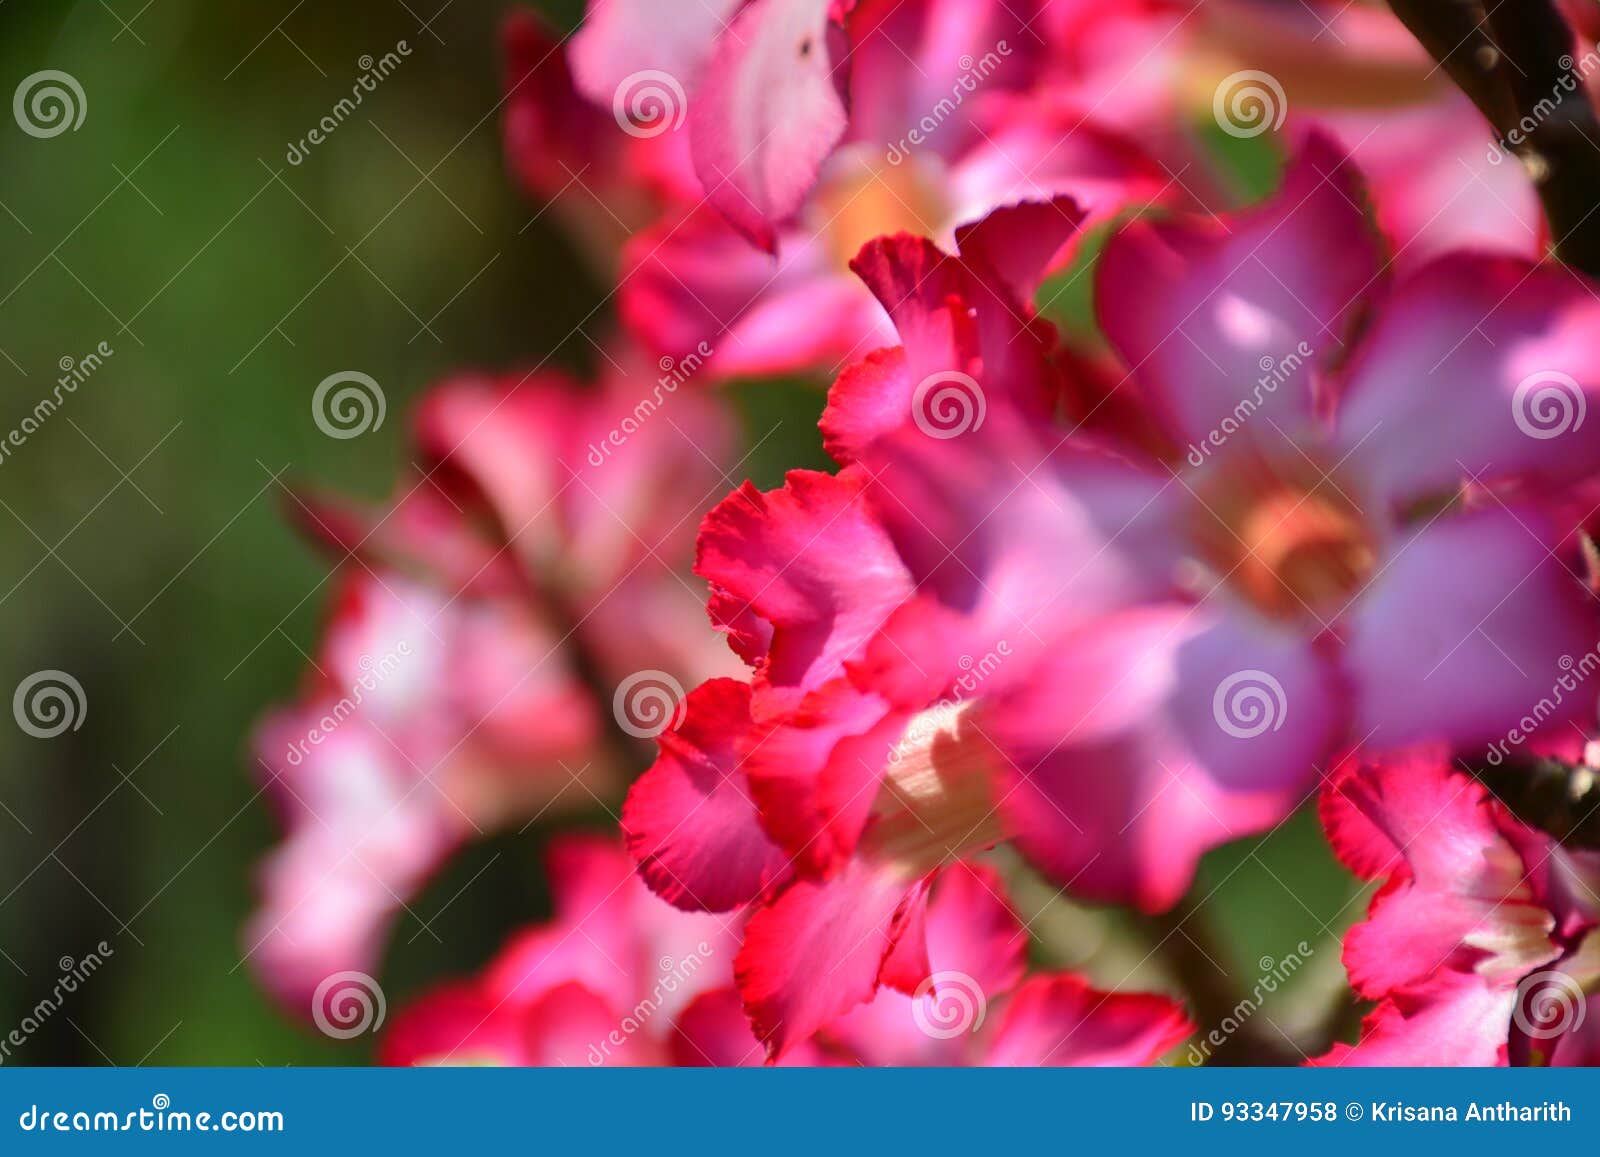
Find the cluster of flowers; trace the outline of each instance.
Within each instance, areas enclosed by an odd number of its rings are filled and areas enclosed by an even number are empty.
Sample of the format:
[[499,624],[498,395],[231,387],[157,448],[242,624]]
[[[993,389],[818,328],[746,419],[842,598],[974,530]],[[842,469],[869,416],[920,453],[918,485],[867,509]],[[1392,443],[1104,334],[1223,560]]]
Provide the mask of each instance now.
[[[1159,1061],[1193,1029],[1181,1003],[1028,968],[1029,935],[1007,896],[1008,875],[1029,869],[1075,898],[1161,913],[1183,898],[1207,849],[1275,826],[1312,798],[1341,862],[1382,886],[1344,946],[1354,994],[1377,1003],[1354,1044],[1337,1044],[1322,1063],[1599,1063],[1600,861],[1517,816],[1456,763],[1514,732],[1600,634],[1584,553],[1600,475],[1600,424],[1582,419],[1600,384],[1600,290],[1540,255],[1548,239],[1526,174],[1488,160],[1489,129],[1387,13],[1366,7],[1151,0],[592,0],[580,31],[563,43],[529,14],[508,23],[507,157],[618,286],[608,380],[587,391],[551,372],[446,382],[417,413],[419,475],[381,514],[305,497],[303,519],[339,552],[343,587],[310,689],[261,728],[257,750],[290,832],[268,864],[250,955],[266,984],[297,1009],[334,971],[378,968],[389,919],[463,839],[567,801],[613,800],[639,768],[624,690],[641,671],[690,692],[660,704],[656,758],[627,791],[618,838],[568,837],[551,851],[556,917],[518,937],[476,978],[441,988],[395,1016],[380,1051],[392,1063],[1138,1064]],[[737,485],[736,434],[714,385],[779,372],[833,378],[819,426],[836,471],[794,470],[777,490]],[[1229,111],[1223,85],[1246,73],[1307,94],[1273,137],[1286,159],[1276,193],[1239,208],[1191,111]],[[1525,747],[1591,777],[1590,695],[1560,695]],[[1085,281],[1094,321],[1060,332],[1035,302]],[[330,729],[329,707],[402,640],[404,658]],[[692,355],[693,383],[663,402],[654,372]]]

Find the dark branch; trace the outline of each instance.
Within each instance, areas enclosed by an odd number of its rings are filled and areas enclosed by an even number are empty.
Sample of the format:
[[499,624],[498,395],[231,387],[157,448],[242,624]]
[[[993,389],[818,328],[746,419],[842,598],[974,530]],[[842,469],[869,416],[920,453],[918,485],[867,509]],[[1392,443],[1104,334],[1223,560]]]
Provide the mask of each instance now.
[[1575,37],[1551,0],[1390,0],[1391,8],[1487,118],[1506,149],[1521,162],[1535,184],[1551,228],[1557,256],[1575,268],[1600,278],[1600,121],[1574,69]]

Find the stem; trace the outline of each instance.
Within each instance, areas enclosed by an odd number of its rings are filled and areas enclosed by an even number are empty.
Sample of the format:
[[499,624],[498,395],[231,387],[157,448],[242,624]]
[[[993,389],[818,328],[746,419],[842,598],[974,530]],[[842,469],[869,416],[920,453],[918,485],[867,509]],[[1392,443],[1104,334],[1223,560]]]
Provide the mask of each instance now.
[[1552,0],[1389,0],[1392,10],[1486,117],[1504,145],[1523,164],[1539,194],[1561,261],[1592,276],[1600,276],[1600,118],[1573,70],[1576,39]]
[[[1139,918],[1164,963],[1181,981],[1198,1024],[1197,1039],[1201,1039],[1235,1015],[1241,1001],[1226,970],[1227,952],[1219,945],[1191,899],[1187,897],[1168,912]],[[1251,1019],[1242,1024],[1210,1053],[1207,1064],[1218,1066],[1257,1065],[1297,1065],[1303,1058],[1288,1042],[1268,1036]]]
[[655,760],[654,741],[637,739],[623,732],[615,719],[612,708],[616,684],[607,674],[598,654],[590,644],[584,629],[586,617],[571,600],[551,590],[542,591],[542,598],[566,633],[563,649],[574,676],[586,688],[603,713],[601,748],[608,761],[614,764],[625,787]]

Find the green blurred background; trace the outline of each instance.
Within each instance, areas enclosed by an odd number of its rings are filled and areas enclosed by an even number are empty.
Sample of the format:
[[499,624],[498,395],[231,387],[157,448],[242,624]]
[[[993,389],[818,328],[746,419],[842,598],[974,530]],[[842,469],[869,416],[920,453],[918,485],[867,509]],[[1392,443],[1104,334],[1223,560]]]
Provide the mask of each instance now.
[[[44,68],[70,72],[84,87],[88,114],[80,130],[38,140],[0,118],[0,436],[51,393],[61,364],[107,343],[115,352],[30,439],[0,463],[0,693],[42,668],[71,672],[89,704],[82,728],[47,741],[0,728],[0,1037],[53,988],[61,957],[81,959],[105,939],[116,953],[7,1063],[163,1064],[364,1062],[371,1042],[332,1043],[271,1006],[241,964],[240,928],[251,903],[251,870],[276,836],[246,759],[245,736],[262,706],[290,695],[317,634],[328,570],[282,517],[280,476],[380,498],[402,469],[406,402],[447,371],[464,365],[585,364],[594,350],[575,329],[601,297],[560,235],[506,179],[500,148],[499,2],[462,0],[344,0],[340,3],[13,0],[0,6],[0,94]],[[512,927],[544,913],[536,834],[490,840],[461,854],[415,903],[397,927],[382,978],[392,1009],[428,980],[477,968]],[[1221,884],[1233,965],[1313,940],[1352,894],[1303,817],[1266,842],[1225,850],[1208,863],[1203,889]],[[817,460],[814,391],[744,390],[751,423],[783,426],[751,468],[760,483]],[[331,372],[356,369],[380,382],[390,407],[383,428],[350,442],[325,438],[311,421],[311,391]],[[404,39],[412,54],[302,165],[289,166],[285,151],[351,89],[365,55],[380,57]],[[569,0],[544,9],[569,27],[581,6]]]

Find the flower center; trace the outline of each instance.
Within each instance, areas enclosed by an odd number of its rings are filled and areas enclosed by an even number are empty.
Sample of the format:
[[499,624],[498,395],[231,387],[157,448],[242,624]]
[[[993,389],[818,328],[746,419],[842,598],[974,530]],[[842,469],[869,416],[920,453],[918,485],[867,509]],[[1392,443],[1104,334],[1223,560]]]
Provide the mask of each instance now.
[[1196,499],[1191,512],[1190,537],[1200,560],[1257,609],[1273,618],[1319,617],[1320,611],[1338,609],[1361,590],[1373,572],[1376,553],[1375,534],[1341,482],[1306,459],[1295,463],[1270,463],[1251,456],[1239,456],[1207,471],[1193,486]]
[[917,874],[992,846],[1004,838],[993,788],[1002,757],[970,721],[971,704],[947,702],[916,715],[889,758],[865,842],[870,852],[898,862]]
[[830,163],[829,172],[815,195],[819,216],[816,222],[834,266],[845,270],[866,243],[878,237],[902,232],[938,237],[948,215],[937,171],[939,161],[914,154],[896,165],[888,164],[880,150],[863,146],[839,151]]

